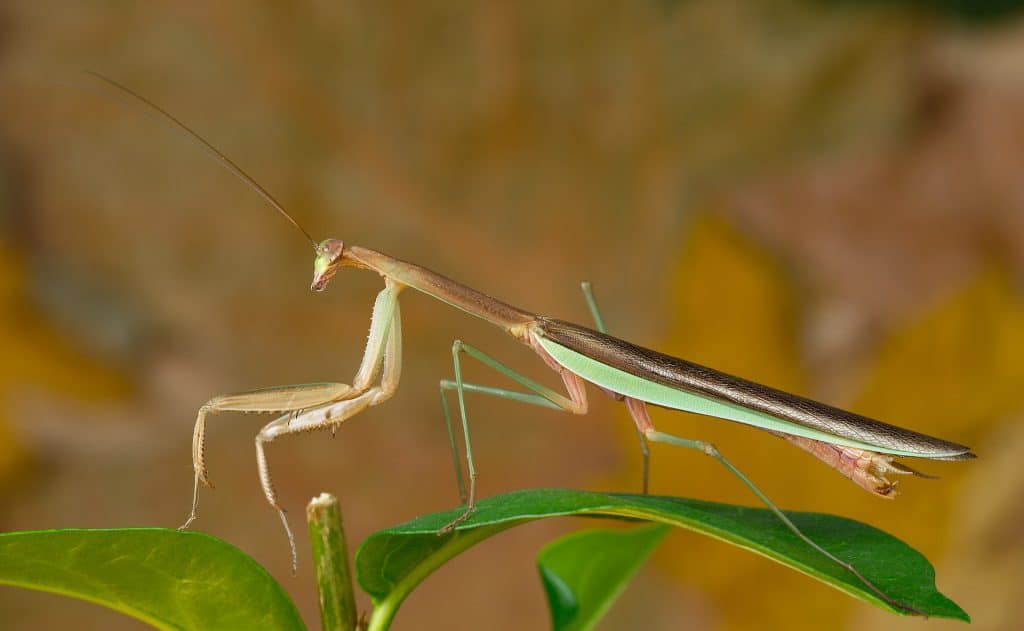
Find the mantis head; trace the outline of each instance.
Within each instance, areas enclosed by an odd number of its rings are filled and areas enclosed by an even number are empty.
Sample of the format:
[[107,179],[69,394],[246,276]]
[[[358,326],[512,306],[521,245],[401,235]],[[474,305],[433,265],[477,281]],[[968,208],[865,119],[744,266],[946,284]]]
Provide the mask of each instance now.
[[330,280],[341,266],[344,258],[344,245],[342,241],[335,239],[326,239],[316,246],[316,255],[314,261],[314,274],[310,290],[318,292],[324,290]]

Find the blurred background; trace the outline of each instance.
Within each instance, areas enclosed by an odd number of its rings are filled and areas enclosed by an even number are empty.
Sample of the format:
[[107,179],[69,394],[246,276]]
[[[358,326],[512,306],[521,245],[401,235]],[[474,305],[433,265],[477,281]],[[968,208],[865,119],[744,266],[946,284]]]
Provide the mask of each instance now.
[[[877,500],[802,452],[768,435],[719,421],[656,410],[654,420],[663,431],[713,441],[786,509],[837,512],[901,536],[935,562],[938,587],[971,613],[976,629],[1014,629],[1024,620],[1024,295],[1024,22],[1012,2],[647,1],[611,3],[476,3],[24,2],[0,5],[0,530],[179,525],[191,500],[190,440],[196,409],[214,394],[269,385],[324,380],[350,382],[360,356],[379,279],[363,272],[341,273],[324,295],[310,294],[311,255],[301,236],[178,133],[98,92],[73,88],[91,68],[123,82],[181,117],[270,189],[316,238],[336,237],[420,263],[528,310],[589,323],[578,281],[592,280],[612,332],[632,341],[974,447],[980,459],[966,463],[912,463],[941,480],[908,480],[894,503]],[[403,384],[394,399],[357,417],[337,433],[305,435],[273,443],[268,454],[284,502],[297,520],[308,497],[327,490],[341,498],[350,539],[458,503],[436,388],[451,373],[450,342],[460,338],[549,383],[552,376],[533,355],[489,326],[420,295],[406,293]],[[959,623],[897,619],[756,556],[689,533],[673,533],[610,613],[605,629],[960,628]],[[640,478],[634,431],[623,407],[593,392],[592,413],[576,417],[484,398],[470,401],[481,493],[550,486],[636,491]],[[550,520],[507,532],[464,555],[427,580],[400,611],[395,629],[535,629],[547,626],[547,611],[532,558],[546,541],[585,525],[573,520]],[[267,418],[222,414],[210,422],[207,454],[216,491],[202,493],[197,527],[243,548],[279,578],[314,627],[318,611],[307,558],[291,579],[287,543],[258,486],[252,438]],[[0,587],[0,626],[6,629],[143,627],[96,605]],[[755,499],[707,458],[655,446],[652,491],[755,505]],[[469,365],[471,380],[501,382]]]

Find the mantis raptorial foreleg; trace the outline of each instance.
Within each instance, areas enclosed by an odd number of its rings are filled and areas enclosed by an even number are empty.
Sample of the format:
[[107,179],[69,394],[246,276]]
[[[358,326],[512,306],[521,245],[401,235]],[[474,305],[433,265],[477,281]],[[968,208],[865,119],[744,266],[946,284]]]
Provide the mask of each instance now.
[[193,497],[190,514],[179,530],[187,529],[197,517],[197,509],[200,484],[212,488],[205,462],[205,427],[207,414],[223,412],[266,413],[289,412],[289,419],[294,412],[319,406],[351,395],[353,390],[350,385],[338,383],[314,383],[275,387],[252,391],[216,396],[199,409],[193,437],[193,460],[194,476]]
[[[400,309],[396,299],[391,301],[390,314],[381,311],[381,317],[389,317],[390,326],[386,325],[381,329],[386,342],[381,346],[382,350],[378,357],[364,357],[364,365],[382,366],[380,385],[366,388],[365,392],[353,397],[304,412],[297,416],[285,415],[264,426],[255,438],[259,477],[267,501],[278,513],[287,534],[292,554],[293,574],[297,566],[297,553],[293,534],[287,521],[285,510],[280,506],[270,473],[264,449],[265,444],[282,436],[336,427],[369,407],[377,405],[389,399],[398,387],[401,369],[401,332]],[[376,349],[377,345],[368,345],[368,353],[371,348]],[[371,371],[366,374],[375,375],[377,371]]]
[[[552,366],[562,377],[568,397],[532,380],[472,346],[456,340],[452,347],[455,381],[445,380],[440,381],[442,405],[449,431],[451,444],[456,460],[456,469],[460,487],[460,493],[466,505],[464,512],[440,530],[439,535],[448,532],[471,515],[475,507],[477,476],[473,459],[464,396],[465,391],[475,392],[566,411],[575,414],[585,414],[588,408],[584,382],[578,376],[556,364]],[[460,359],[463,352],[511,379],[533,393],[526,393],[463,382]],[[448,406],[443,393],[448,390],[455,390],[458,398],[470,483],[467,498],[461,476]],[[550,365],[554,362],[541,350],[537,350]]]
[[[312,383],[276,387],[216,396],[203,405],[198,412],[193,438],[193,461],[196,482],[208,487],[213,486],[209,479],[205,461],[205,432],[206,416],[211,413],[230,412],[257,413],[275,413],[313,408],[326,403],[343,398],[352,392],[352,386],[340,383]],[[191,522],[191,518],[183,527]]]
[[[196,518],[199,485],[212,486],[207,475],[204,456],[205,418],[209,412],[233,411],[286,414],[265,426],[257,437],[257,455],[260,479],[269,502],[280,514],[292,546],[294,563],[295,554],[292,533],[277,502],[261,444],[282,435],[335,426],[358,412],[391,396],[398,384],[401,361],[401,343],[400,320],[397,296],[402,287],[389,279],[375,301],[366,349],[352,385],[329,383],[284,386],[215,397],[200,409],[194,433],[193,456],[195,478],[193,501],[190,516],[180,528],[186,529]],[[383,368],[380,387],[370,387]]]

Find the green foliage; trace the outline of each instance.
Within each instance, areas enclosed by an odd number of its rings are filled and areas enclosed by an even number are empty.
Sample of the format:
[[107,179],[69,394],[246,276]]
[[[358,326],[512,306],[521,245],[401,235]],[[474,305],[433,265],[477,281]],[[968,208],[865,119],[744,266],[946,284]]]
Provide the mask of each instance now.
[[190,629],[247,630],[253,629],[300,630],[305,628],[296,608],[279,584],[254,560],[233,546],[208,535],[164,529],[114,529],[110,530],[51,530],[0,534],[0,583],[62,594],[94,602],[119,611],[162,629],[186,630]]
[[[355,555],[357,580],[375,604],[368,621],[370,631],[387,629],[405,597],[432,572],[469,547],[507,529],[539,519],[564,516],[604,517],[657,523],[632,530],[587,531],[570,535],[544,548],[537,561],[551,607],[555,630],[589,629],[607,609],[664,535],[668,525],[696,531],[768,557],[862,600],[899,614],[855,578],[801,542],[768,510],[677,498],[599,493],[562,489],[523,490],[481,500],[475,513],[452,532],[438,536],[438,530],[460,513],[455,511],[427,515],[367,537]],[[280,586],[256,562],[232,546],[204,534],[161,529],[124,529],[120,530],[62,530],[1,534],[0,539],[0,583],[64,594],[96,602],[165,629],[304,629],[299,614]],[[867,525],[837,516],[808,513],[787,513],[814,541],[851,563],[890,597],[929,616],[969,620],[967,613],[935,589],[933,568],[919,553],[897,539]]]
[[589,529],[570,534],[547,545],[538,556],[538,567],[548,600],[553,631],[578,631],[592,628],[608,609],[668,532],[669,526],[662,524],[652,524],[627,530]]
[[[661,522],[702,533],[757,553],[811,576],[852,596],[898,614],[906,613],[889,606],[852,575],[804,544],[768,510],[678,498],[589,492],[565,489],[538,489],[512,492],[480,501],[474,514],[449,535],[437,536],[437,531],[459,514],[459,510],[428,515],[369,536],[358,549],[355,562],[358,581],[377,606],[373,615],[392,616],[403,599],[420,582],[448,560],[477,543],[504,530],[537,519],[560,516],[604,516]],[[896,538],[863,523],[831,515],[792,512],[787,514],[793,522],[822,547],[853,564],[861,573],[894,600],[914,608],[928,616],[970,620],[965,611],[934,588],[934,569],[922,555]]]

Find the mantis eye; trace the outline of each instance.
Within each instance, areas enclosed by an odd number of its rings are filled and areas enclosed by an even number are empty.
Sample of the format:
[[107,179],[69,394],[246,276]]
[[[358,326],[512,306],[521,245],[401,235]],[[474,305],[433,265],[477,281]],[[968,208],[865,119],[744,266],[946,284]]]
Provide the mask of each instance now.
[[343,242],[337,239],[326,239],[320,243],[317,249],[318,251],[317,259],[324,258],[331,263],[337,261],[342,255],[344,248]]

